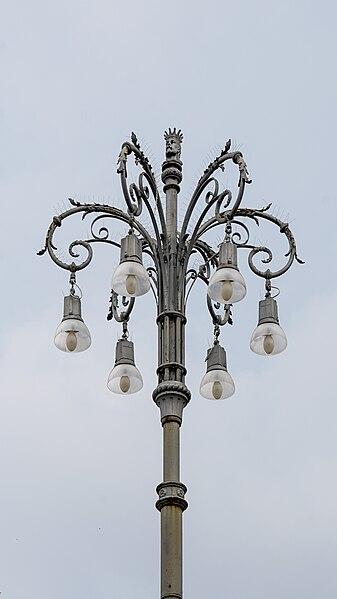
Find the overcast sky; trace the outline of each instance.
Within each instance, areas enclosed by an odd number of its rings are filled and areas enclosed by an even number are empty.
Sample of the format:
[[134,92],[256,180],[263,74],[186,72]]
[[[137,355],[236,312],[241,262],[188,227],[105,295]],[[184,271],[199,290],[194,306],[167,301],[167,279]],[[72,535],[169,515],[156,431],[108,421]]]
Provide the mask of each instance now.
[[[0,595],[1,599],[119,599],[159,597],[159,514],[154,507],[156,485],[162,480],[160,415],[150,396],[156,384],[156,308],[150,296],[138,300],[129,326],[145,387],[137,396],[115,397],[105,388],[121,327],[106,321],[111,277],[119,253],[108,246],[96,247],[93,263],[78,278],[83,294],[83,313],[94,343],[86,353],[67,356],[54,347],[53,334],[61,318],[63,297],[68,291],[67,275],[46,256],[37,258],[53,215],[66,209],[68,197],[123,206],[115,164],[121,145],[134,129],[158,172],[165,155],[163,131],[175,126],[183,130],[184,175],[179,207],[182,214],[199,175],[228,138],[244,153],[252,179],[242,205],[257,208],[273,201],[273,213],[290,221],[304,266],[296,265],[280,280],[279,315],[289,343],[285,353],[265,360],[249,351],[249,339],[257,320],[257,309],[264,287],[248,269],[246,251],[240,252],[240,267],[247,281],[248,295],[234,311],[234,324],[220,333],[237,391],[229,401],[212,403],[201,398],[198,391],[207,348],[212,341],[212,327],[205,303],[205,285],[196,284],[188,305],[187,349],[188,385],[194,395],[184,414],[182,433],[182,480],[188,487],[189,508],[184,515],[184,597],[222,597],[230,599],[335,599],[337,594],[337,534],[336,337],[337,333],[336,220],[336,3],[332,1],[197,1],[59,2],[10,2],[2,10],[1,191],[2,196],[0,261],[2,276],[0,335]],[[258,243],[267,243],[282,255],[277,229],[254,234]],[[88,226],[73,218],[65,243],[86,235]],[[126,230],[114,223],[112,232],[117,240]]]

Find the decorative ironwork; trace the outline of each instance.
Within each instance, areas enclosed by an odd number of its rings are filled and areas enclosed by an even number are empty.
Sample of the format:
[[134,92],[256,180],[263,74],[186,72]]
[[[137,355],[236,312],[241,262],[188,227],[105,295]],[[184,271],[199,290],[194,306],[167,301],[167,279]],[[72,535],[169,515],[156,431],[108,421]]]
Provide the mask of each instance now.
[[[245,283],[237,268],[237,250],[248,251],[248,266],[253,273],[263,279],[266,293],[265,299],[260,302],[260,313],[268,308],[279,336],[275,343],[270,333],[265,333],[265,343],[260,341],[259,328],[264,325],[262,317],[252,340],[254,352],[267,354],[278,353],[287,345],[284,333],[278,325],[276,301],[271,296],[272,280],[284,274],[295,261],[303,263],[298,257],[295,239],[287,223],[270,213],[271,204],[257,209],[242,206],[245,187],[252,182],[242,152],[231,151],[231,139],[227,141],[222,151],[206,168],[199,179],[189,201],[181,226],[177,222],[177,205],[182,175],[181,146],[183,138],[181,131],[174,128],[165,132],[166,158],[162,166],[163,195],[159,190],[153,169],[135,134],[122,144],[117,163],[126,210],[108,204],[82,203],[70,198],[71,208],[54,217],[48,229],[44,246],[37,254],[42,255],[47,252],[57,265],[70,272],[71,295],[75,294],[76,274],[92,262],[94,243],[105,243],[114,249],[122,247],[110,233],[109,224],[118,221],[129,229],[129,246],[138,247],[128,254],[121,248],[121,267],[128,256],[140,263],[142,253],[150,262],[150,266],[141,264],[148,291],[151,286],[156,301],[158,333],[158,384],[152,396],[160,410],[164,439],[163,482],[158,488],[159,497],[156,506],[161,513],[162,547],[161,597],[168,599],[182,599],[182,577],[181,512],[188,506],[185,497],[186,488],[180,481],[179,429],[184,410],[192,395],[185,384],[185,346],[186,306],[190,293],[198,279],[211,287],[217,277],[227,271],[223,286],[235,284],[241,295],[228,295],[228,287],[219,294],[214,292],[215,302],[207,293],[207,305],[214,329],[214,346],[208,350],[207,372],[203,380],[206,388],[208,375],[220,371],[222,383],[215,380],[212,389],[213,399],[228,397],[234,393],[234,383],[226,368],[226,352],[219,344],[220,326],[233,323],[231,303],[226,303],[230,297],[233,302],[243,298],[246,290]],[[279,268],[274,267],[274,254],[268,246],[251,243],[251,226],[259,227],[262,222],[274,225],[287,242],[284,265]],[[55,239],[56,233],[67,219],[79,215],[84,220],[90,219],[90,238],[72,240],[68,247],[68,260],[58,251]],[[122,323],[122,335],[117,347],[126,349],[133,344],[127,341],[130,316],[135,303],[135,297],[120,297],[112,288],[107,319]],[[238,177],[236,190],[222,184],[222,173],[228,168]],[[128,182],[128,161],[131,157],[140,171],[137,182]],[[209,233],[219,229],[223,231],[221,245],[214,247],[209,243]],[[120,378],[120,392],[129,392],[130,378],[124,373]],[[127,363],[127,355],[122,352],[120,361],[115,363],[116,369]],[[114,367],[109,376],[108,385],[117,378]],[[138,373],[137,386],[142,377],[134,364],[132,348],[132,366]],[[133,294],[127,286],[118,288],[121,292]],[[65,334],[75,336],[76,331],[66,329]],[[172,514],[165,506],[176,506]],[[144,223],[150,219],[150,227]],[[117,289],[118,279],[113,282]]]
[[[135,302],[135,298],[128,298],[124,296],[121,298],[112,288],[110,299],[109,309],[107,317],[107,320],[111,320],[114,318],[117,322],[124,323],[128,322]],[[125,310],[119,311],[120,307],[120,303]]]
[[[184,305],[192,287],[198,278],[208,283],[212,267],[218,267],[218,249],[213,249],[202,237],[217,226],[230,224],[232,228],[231,239],[239,248],[249,249],[248,264],[253,273],[267,280],[282,276],[294,262],[304,263],[298,258],[295,239],[287,223],[269,213],[271,204],[259,209],[241,207],[245,186],[251,182],[245,160],[241,152],[230,152],[232,140],[228,140],[220,154],[207,166],[199,180],[189,202],[181,228],[177,235],[177,279]],[[107,204],[91,203],[81,203],[69,197],[72,208],[54,217],[48,229],[44,246],[38,254],[42,255],[47,251],[54,262],[59,266],[74,273],[87,267],[93,259],[93,244],[101,242],[120,248],[119,243],[112,239],[106,223],[109,219],[117,220],[128,225],[140,235],[144,252],[150,257],[154,265],[147,269],[153,282],[152,288],[161,308],[165,303],[165,289],[168,279],[168,267],[170,252],[166,219],[154,172],[149,160],[143,151],[136,135],[132,132],[130,140],[123,142],[117,163],[117,171],[121,179],[121,186],[126,206],[126,211]],[[286,237],[288,243],[287,260],[282,268],[271,270],[273,255],[271,248],[249,244],[250,231],[246,221],[252,221],[258,226],[262,220],[276,225],[280,233]],[[97,214],[90,224],[91,238],[73,240],[68,247],[69,261],[60,258],[53,237],[65,220],[76,214],[81,214],[82,220],[93,214]],[[180,162],[182,133],[174,128],[165,132],[166,150],[166,178],[168,165],[172,170],[172,176],[178,176],[174,171],[174,163]],[[223,171],[229,161],[238,167],[238,189],[234,201],[231,189],[222,189],[219,180],[213,175],[218,171]],[[127,162],[132,154],[136,165],[141,168],[137,183],[127,184]],[[202,194],[205,204],[195,225],[189,231],[196,206],[200,204]],[[153,235],[149,232],[140,219],[145,208],[153,229]],[[190,266],[191,257],[197,253],[201,256],[201,263],[197,269]],[[115,299],[109,312],[118,320]],[[260,258],[260,263],[268,265],[266,269],[256,266],[255,258]],[[227,314],[221,319],[221,324],[232,320]],[[80,259],[80,248],[86,252],[85,258]],[[219,320],[214,316],[212,307],[212,319]],[[153,205],[149,202],[152,195]]]

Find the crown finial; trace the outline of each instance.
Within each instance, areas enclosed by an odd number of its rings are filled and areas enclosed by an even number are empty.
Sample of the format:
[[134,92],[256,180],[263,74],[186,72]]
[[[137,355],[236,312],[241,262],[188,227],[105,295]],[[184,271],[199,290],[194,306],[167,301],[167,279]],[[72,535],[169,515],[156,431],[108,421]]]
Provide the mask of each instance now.
[[177,132],[176,128],[173,129],[169,128],[164,134],[164,138],[166,142],[166,158],[171,159],[180,160],[181,148],[181,143],[183,139],[183,135],[180,129]]

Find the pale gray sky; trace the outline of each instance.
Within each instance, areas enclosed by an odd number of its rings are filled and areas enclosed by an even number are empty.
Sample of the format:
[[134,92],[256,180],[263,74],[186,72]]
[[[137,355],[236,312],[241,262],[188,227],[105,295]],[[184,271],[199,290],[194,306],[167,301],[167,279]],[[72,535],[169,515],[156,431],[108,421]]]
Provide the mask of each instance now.
[[[289,341],[286,352],[269,360],[255,355],[248,348],[263,287],[247,269],[244,251],[239,258],[248,286],[247,298],[234,311],[235,325],[221,334],[237,393],[227,402],[207,402],[197,393],[213,331],[205,304],[205,287],[198,283],[189,299],[187,341],[188,385],[194,397],[185,411],[182,433],[182,479],[188,488],[189,509],[184,513],[184,597],[223,597],[227,599],[335,599],[337,592],[336,554],[337,550],[336,321],[337,287],[335,260],[337,255],[335,186],[336,84],[336,6],[334,1],[178,2],[64,2],[9,2],[3,11],[0,53],[2,64],[2,240],[0,254],[2,281],[0,333],[0,464],[1,486],[0,533],[0,599],[126,599],[137,594],[139,599],[159,596],[159,515],[154,507],[156,486],[161,480],[161,429],[158,410],[150,396],[155,385],[156,351],[155,307],[151,297],[139,298],[130,327],[145,388],[136,396],[114,397],[105,387],[120,326],[106,322],[111,275],[119,256],[108,247],[96,247],[94,261],[78,278],[84,294],[83,311],[94,341],[89,351],[72,357],[56,350],[52,337],[61,317],[63,294],[68,291],[67,275],[48,259],[36,256],[53,215],[65,209],[69,195],[84,201],[123,203],[115,164],[121,144],[135,130],[158,170],[164,157],[163,130],[175,126],[183,130],[184,179],[180,196],[181,213],[204,166],[229,137],[244,154],[253,180],[242,204],[256,208],[273,201],[273,212],[290,220],[305,266],[296,265],[280,280],[279,313]],[[277,231],[256,232],[256,236],[281,252]],[[86,234],[86,226],[74,218],[67,241]],[[125,232],[116,225],[116,238]]]

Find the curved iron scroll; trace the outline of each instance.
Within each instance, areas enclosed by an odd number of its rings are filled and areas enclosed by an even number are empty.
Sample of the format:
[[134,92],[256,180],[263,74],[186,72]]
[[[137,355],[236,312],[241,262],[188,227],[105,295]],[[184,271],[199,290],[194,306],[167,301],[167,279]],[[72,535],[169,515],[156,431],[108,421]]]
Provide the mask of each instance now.
[[[209,219],[199,227],[194,236],[196,240],[215,227],[220,223],[230,222],[231,225],[236,225],[244,231],[246,238],[242,241],[242,234],[238,231],[234,231],[231,235],[231,240],[236,243],[238,248],[246,248],[251,250],[248,257],[248,264],[252,271],[258,276],[268,279],[279,277],[287,271],[295,260],[301,264],[305,263],[298,257],[295,239],[293,234],[287,222],[282,221],[273,215],[267,212],[271,205],[271,204],[261,209],[239,208],[237,209],[233,218],[230,210],[223,212],[219,219],[219,214],[215,213],[215,216]],[[265,264],[270,264],[273,258],[273,254],[271,249],[265,246],[257,246],[249,244],[250,232],[248,226],[240,220],[242,218],[253,220],[258,227],[260,223],[260,219],[270,222],[278,227],[280,233],[286,236],[288,246],[288,250],[285,255],[288,259],[283,267],[273,271],[269,267],[263,270],[257,268],[254,262],[254,257],[262,253],[267,257],[261,258],[261,262]],[[193,250],[189,248],[186,253],[190,253]]]
[[114,318],[117,322],[122,323],[128,323],[130,316],[135,303],[135,298],[128,298],[122,295],[121,302],[122,306],[125,310],[120,311],[119,298],[120,297],[112,288],[111,293],[109,311],[107,316],[107,320],[111,320]]
[[[101,226],[96,234],[94,228],[100,220],[109,218],[116,219],[129,225],[139,233],[141,237],[143,246],[156,264],[156,268],[159,269],[160,255],[157,251],[156,242],[151,237],[144,226],[140,222],[133,217],[130,222],[130,216],[121,210],[112,206],[94,203],[95,204],[83,204],[69,198],[72,208],[54,217],[48,229],[44,246],[37,254],[42,255],[47,251],[54,262],[59,266],[64,269],[76,272],[85,268],[89,265],[93,257],[93,253],[92,244],[98,242],[106,243],[116,247],[120,247],[119,243],[109,239],[109,232],[106,226]],[[64,220],[75,214],[82,213],[82,221],[90,214],[98,212],[101,213],[91,222],[91,230],[92,238],[84,240],[74,240],[69,246],[68,251],[71,258],[79,258],[79,254],[75,250],[76,247],[81,247],[85,249],[87,253],[86,258],[81,262],[77,263],[72,260],[66,262],[57,256],[57,247],[54,242],[54,235],[57,229],[62,226]]]

